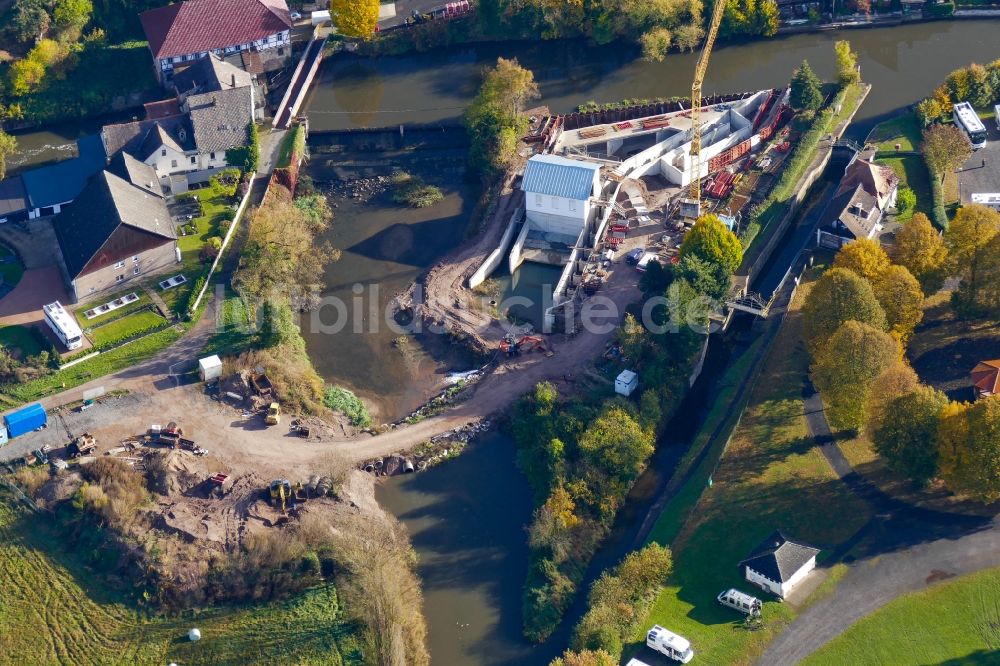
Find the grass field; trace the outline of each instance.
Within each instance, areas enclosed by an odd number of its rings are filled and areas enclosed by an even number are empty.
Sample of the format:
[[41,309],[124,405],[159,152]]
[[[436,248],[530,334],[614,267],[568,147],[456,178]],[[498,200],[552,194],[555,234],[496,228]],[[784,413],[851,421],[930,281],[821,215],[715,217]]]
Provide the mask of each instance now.
[[[151,304],[151,300],[144,290],[136,285],[134,287],[87,304],[76,309],[75,314],[77,320],[82,329],[94,328],[114,319],[119,318],[128,313],[134,312],[147,307]],[[138,300],[115,310],[88,319],[83,312],[133,293],[138,296]]]
[[896,151],[895,144],[900,144],[900,151],[918,151],[922,138],[920,126],[915,114],[910,112],[881,123],[874,128],[868,137],[868,141],[877,144],[880,153],[891,153]]
[[850,629],[803,662],[803,666],[839,666],[846,664],[897,666],[920,666],[928,664],[966,665],[998,663],[1000,647],[1000,569],[993,569],[935,585],[929,589],[902,597],[855,624]]
[[[796,615],[791,603],[779,603],[763,594],[765,628],[754,632],[744,631],[739,614],[717,605],[714,597],[729,586],[754,591],[740,576],[737,564],[770,532],[780,527],[790,536],[821,547],[826,555],[830,548],[846,540],[866,522],[871,510],[840,482],[807,435],[802,403],[802,381],[809,362],[800,338],[800,318],[796,311],[802,301],[802,289],[772,348],[745,413],[713,477],[713,485],[707,489],[702,481],[696,489],[702,496],[672,545],[674,553],[674,571],[643,627],[657,623],[688,638],[704,664],[742,664],[751,662],[765,644]],[[660,537],[668,535],[671,517],[663,516],[657,528]],[[831,587],[837,578],[837,570],[828,580]],[[633,648],[643,640],[637,634]]]
[[95,328],[90,335],[94,344],[98,346],[107,343],[119,341],[167,322],[159,313],[147,308],[138,311]]
[[35,356],[41,351],[41,347],[38,341],[28,328],[20,325],[12,325],[0,327],[0,345],[8,349],[16,350],[18,358],[23,358],[30,356]]
[[[3,628],[3,663],[29,664],[119,665],[205,664],[220,665],[269,664],[335,665],[362,662],[350,625],[343,620],[335,589],[331,585],[315,588],[285,603],[253,607],[212,609],[184,619],[152,617],[126,603],[97,582],[65,549],[57,536],[46,531],[33,516],[20,516],[5,499],[0,502],[0,624]],[[193,644],[185,638],[191,627],[199,627],[203,639]]]
[[903,214],[898,215],[894,218],[901,222],[906,222],[911,218],[913,213],[919,211],[930,216],[933,206],[930,180],[926,165],[921,157],[916,155],[903,155],[891,157],[880,157],[876,159],[877,163],[891,167],[900,178],[902,184],[913,190],[917,198],[914,210]]

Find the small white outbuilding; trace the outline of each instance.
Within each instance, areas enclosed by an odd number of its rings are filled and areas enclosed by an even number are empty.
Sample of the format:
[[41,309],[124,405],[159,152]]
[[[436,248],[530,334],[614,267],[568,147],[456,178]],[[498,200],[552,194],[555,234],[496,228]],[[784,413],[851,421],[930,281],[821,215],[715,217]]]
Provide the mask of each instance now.
[[190,641],[197,641],[201,639],[201,631],[197,628],[191,628],[188,633],[188,637]]
[[199,360],[199,374],[202,381],[209,381],[221,377],[222,373],[222,362],[218,355],[213,355]]
[[625,369],[621,372],[616,379],[615,384],[615,392],[626,397],[631,395],[638,386],[638,375],[633,371]]
[[318,11],[313,11],[310,16],[312,25],[314,26],[323,25],[331,22],[331,15],[329,10],[320,10]]

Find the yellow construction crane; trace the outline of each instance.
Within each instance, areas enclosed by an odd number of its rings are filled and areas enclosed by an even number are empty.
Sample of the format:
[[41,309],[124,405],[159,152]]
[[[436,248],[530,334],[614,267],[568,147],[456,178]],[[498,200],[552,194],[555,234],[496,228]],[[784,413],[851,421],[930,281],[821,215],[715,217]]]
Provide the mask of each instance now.
[[700,186],[701,168],[701,122],[700,117],[702,102],[702,86],[712,51],[725,10],[728,0],[715,0],[713,11],[704,45],[697,63],[693,82],[691,99],[692,141],[690,153],[692,166],[689,197],[694,200],[695,210],[700,212],[701,194]]

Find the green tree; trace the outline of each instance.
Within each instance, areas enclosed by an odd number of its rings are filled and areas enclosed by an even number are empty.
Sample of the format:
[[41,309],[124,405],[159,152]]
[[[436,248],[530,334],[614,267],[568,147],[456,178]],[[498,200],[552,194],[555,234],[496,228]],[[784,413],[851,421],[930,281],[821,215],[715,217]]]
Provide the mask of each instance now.
[[16,153],[18,149],[17,141],[15,137],[8,134],[0,128],[0,181],[6,177],[6,169],[7,159],[12,155]]
[[715,300],[722,300],[729,292],[731,279],[731,275],[722,264],[709,262],[696,254],[688,254],[683,257],[677,266],[676,275],[685,280],[697,291]]
[[790,85],[789,100],[794,109],[807,111],[816,111],[823,103],[822,83],[812,70],[807,61],[803,60],[802,64],[794,72]]
[[521,67],[515,59],[498,58],[496,66],[485,71],[483,82],[477,95],[465,113],[465,123],[471,134],[470,161],[473,167],[487,177],[507,167],[512,161],[516,153],[517,138],[527,130],[527,120],[522,114],[526,101],[539,97],[538,89],[531,71]]
[[834,45],[838,81],[841,86],[846,86],[860,81],[860,74],[857,63],[857,54],[851,50],[850,42],[844,40],[836,41]]
[[971,79],[969,70],[965,68],[952,71],[946,78],[944,83],[952,100],[956,102],[966,101],[970,97],[971,91]]
[[51,18],[42,0],[20,0],[14,4],[14,11],[11,26],[18,41],[22,43],[27,43],[41,38],[47,31],[51,23]]
[[899,264],[906,267],[920,283],[922,290],[925,294],[932,294],[937,292],[943,284],[943,269],[948,253],[944,240],[924,213],[915,213],[911,219],[897,232],[893,252],[893,259]]
[[721,221],[716,215],[708,214],[698,219],[692,229],[686,235],[679,250],[682,261],[685,256],[694,255],[705,261],[721,266],[731,275],[739,266],[742,259],[743,249],[739,240]]
[[584,650],[578,651],[566,650],[563,655],[554,659],[550,662],[550,666],[617,666],[619,660],[604,650]]
[[855,321],[847,321],[839,327],[817,357],[812,369],[814,383],[821,392],[828,407],[827,412],[831,423],[834,427],[858,430],[865,424],[871,386],[877,378],[899,359],[900,349],[896,340],[891,336],[872,326]]
[[980,254],[979,267],[979,281],[980,287],[976,299],[974,310],[982,312],[994,318],[1000,318],[1000,232],[987,243]]
[[937,124],[924,130],[921,151],[931,172],[943,182],[946,174],[953,171],[963,164],[972,154],[971,144],[966,134],[954,125]]
[[379,0],[330,0],[330,10],[332,22],[337,28],[338,32],[346,36],[368,40],[372,38],[377,24],[380,5]]
[[941,392],[928,386],[919,386],[914,390],[890,401],[886,408],[881,424],[872,434],[875,450],[886,460],[890,467],[905,475],[922,486],[935,476],[938,468],[939,451],[938,430],[941,415],[949,399]]
[[651,433],[642,429],[633,416],[619,406],[611,406],[604,410],[601,414],[586,430],[577,444],[584,460],[593,467],[628,483],[640,474],[653,450],[653,437]]
[[916,203],[916,195],[913,190],[904,186],[899,188],[897,195],[896,209],[899,213],[904,214],[912,210]]
[[923,100],[918,104],[916,109],[917,117],[922,127],[926,127],[942,119],[945,115],[941,105],[937,99],[931,97]]
[[92,0],[57,0],[53,10],[53,19],[60,32],[75,41],[79,36],[83,28],[90,20],[93,10]]
[[993,502],[1000,498],[1000,394],[978,400],[972,404],[949,403],[944,409],[938,431],[940,443],[940,471],[946,485],[956,493],[968,495],[982,502]]
[[846,322],[851,320],[867,324],[881,331],[886,329],[886,315],[877,300],[871,284],[849,269],[833,268],[824,273],[809,292],[803,307],[803,335],[814,360],[827,344],[833,334]]
[[984,107],[992,105],[995,101],[996,95],[992,82],[986,68],[981,65],[973,63],[968,69],[969,87],[969,95],[968,99],[975,107]]
[[655,27],[644,33],[640,38],[640,42],[643,58],[648,61],[657,62],[662,62],[665,58],[671,46],[672,36],[670,30],[664,27]]
[[944,238],[948,249],[950,273],[961,278],[959,290],[953,294],[954,304],[967,314],[974,314],[980,305],[980,289],[983,284],[982,273],[986,265],[987,254],[983,251],[989,243],[1000,231],[1000,212],[979,204],[965,205],[958,210]]
[[874,283],[879,277],[890,266],[891,261],[879,242],[873,239],[859,239],[849,243],[841,248],[837,253],[834,260],[834,266],[851,270],[867,280]]
[[924,296],[918,281],[904,266],[892,265],[880,274],[873,284],[875,294],[886,315],[886,321],[890,331],[904,346],[923,317],[923,308]]

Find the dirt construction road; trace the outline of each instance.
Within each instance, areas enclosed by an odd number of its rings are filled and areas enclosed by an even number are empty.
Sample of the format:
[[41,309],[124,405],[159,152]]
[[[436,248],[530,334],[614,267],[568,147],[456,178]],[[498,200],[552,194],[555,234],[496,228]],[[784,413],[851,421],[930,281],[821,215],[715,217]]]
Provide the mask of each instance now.
[[[289,435],[285,425],[265,428],[258,415],[245,419],[237,409],[205,396],[200,384],[180,385],[174,375],[189,369],[213,331],[214,318],[211,306],[196,326],[181,340],[151,359],[126,370],[45,398],[42,403],[49,409],[81,399],[85,390],[102,387],[107,391],[122,389],[129,390],[128,400],[109,400],[82,413],[67,413],[48,430],[20,437],[0,450],[0,458],[15,458],[47,442],[55,446],[65,444],[68,431],[77,434],[87,429],[111,446],[119,439],[145,432],[151,424],[178,421],[218,462],[220,467],[236,472],[253,469],[290,474],[308,472],[332,453],[356,462],[409,449],[435,436],[502,410],[541,380],[569,381],[603,352],[620,318],[609,317],[593,330],[582,330],[573,337],[550,336],[549,342],[555,354],[550,357],[537,353],[502,361],[495,369],[471,388],[469,397],[443,413],[411,425],[396,428],[378,436],[362,435],[350,439],[330,429],[319,438],[307,441]],[[622,263],[612,274],[602,294],[620,305],[640,298],[635,272]]]

